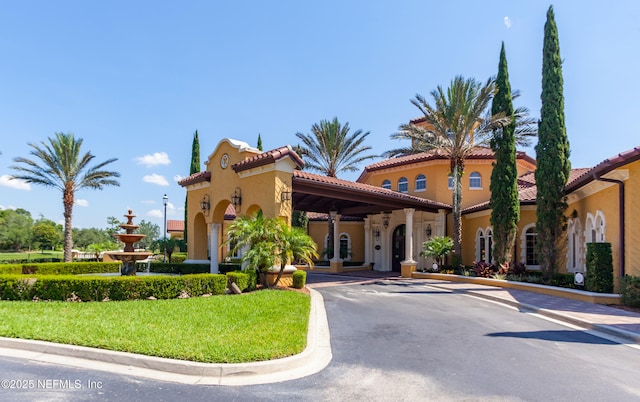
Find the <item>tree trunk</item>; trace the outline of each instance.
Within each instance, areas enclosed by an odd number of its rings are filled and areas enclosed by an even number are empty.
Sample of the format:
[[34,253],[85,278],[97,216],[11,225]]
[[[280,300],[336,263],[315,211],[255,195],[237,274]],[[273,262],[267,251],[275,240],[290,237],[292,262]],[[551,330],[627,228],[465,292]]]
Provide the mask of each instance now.
[[63,195],[64,217],[65,224],[64,231],[64,262],[72,262],[72,250],[73,246],[72,229],[72,214],[74,199],[74,195],[73,191],[69,189],[65,189]]
[[454,253],[459,258],[458,262],[461,262],[462,254],[461,244],[462,240],[461,204],[462,200],[461,176],[462,176],[461,168],[458,163],[454,163],[452,175],[454,179],[453,198],[452,202],[453,206],[453,231]]

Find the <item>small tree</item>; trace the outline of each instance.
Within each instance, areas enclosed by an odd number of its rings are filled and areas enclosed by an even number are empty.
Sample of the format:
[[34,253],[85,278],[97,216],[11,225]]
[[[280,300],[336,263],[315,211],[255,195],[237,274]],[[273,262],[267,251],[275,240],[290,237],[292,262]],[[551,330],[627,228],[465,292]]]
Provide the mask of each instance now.
[[447,236],[434,236],[429,240],[423,243],[423,249],[420,253],[420,255],[426,258],[431,257],[435,259],[436,263],[439,267],[443,264],[444,260],[453,250],[454,245],[453,243],[453,239]]
[[606,293],[611,293],[613,290],[613,269],[611,243],[587,243],[587,249],[586,262],[587,266],[586,283],[586,289],[593,292]]

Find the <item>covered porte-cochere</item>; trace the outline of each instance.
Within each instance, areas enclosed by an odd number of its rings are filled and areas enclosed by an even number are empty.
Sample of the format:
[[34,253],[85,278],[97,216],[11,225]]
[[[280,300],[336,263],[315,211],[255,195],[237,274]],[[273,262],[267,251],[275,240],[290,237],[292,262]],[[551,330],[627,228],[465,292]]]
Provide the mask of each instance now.
[[[381,271],[401,270],[404,274],[430,266],[432,262],[419,256],[421,244],[432,236],[445,235],[447,230],[447,217],[451,209],[449,205],[375,186],[309,173],[302,170],[304,163],[289,145],[263,153],[238,140],[222,139],[205,163],[206,170],[187,177],[179,182],[187,190],[187,237],[188,261],[210,263],[212,273],[218,273],[218,265],[225,257],[223,247],[227,226],[236,216],[256,214],[259,210],[267,217],[278,217],[290,223],[293,210],[308,212],[324,218],[324,223],[310,221],[310,225],[322,225],[324,231],[321,236],[311,234],[320,252],[326,248],[339,250],[344,221],[351,223],[350,251],[362,259],[364,267]],[[337,251],[332,257],[328,269],[332,272],[342,272],[343,260]],[[327,244],[328,218],[333,223],[333,245]]]

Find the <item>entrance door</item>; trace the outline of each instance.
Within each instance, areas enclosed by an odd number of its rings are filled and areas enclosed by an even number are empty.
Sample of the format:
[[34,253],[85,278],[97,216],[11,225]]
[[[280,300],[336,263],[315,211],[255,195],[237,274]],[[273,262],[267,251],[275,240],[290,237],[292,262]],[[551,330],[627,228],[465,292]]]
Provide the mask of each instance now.
[[401,224],[395,228],[392,238],[392,271],[397,272],[401,272],[401,266],[400,262],[405,259],[405,225]]

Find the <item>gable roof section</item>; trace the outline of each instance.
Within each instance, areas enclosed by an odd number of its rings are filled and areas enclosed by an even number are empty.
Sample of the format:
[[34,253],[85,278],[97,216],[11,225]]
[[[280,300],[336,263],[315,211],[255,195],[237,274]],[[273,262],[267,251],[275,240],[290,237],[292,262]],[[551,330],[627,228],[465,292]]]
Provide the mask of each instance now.
[[254,156],[234,164],[232,168],[236,173],[258,167],[271,164],[283,159],[288,158],[292,159],[296,166],[300,169],[304,166],[304,162],[296,152],[294,152],[291,146],[287,145],[282,147],[271,150]]
[[584,169],[584,172],[570,181],[565,188],[565,193],[570,193],[604,175],[622,166],[635,161],[640,160],[640,145],[630,150],[625,151],[603,161],[592,168],[588,169]]

